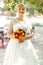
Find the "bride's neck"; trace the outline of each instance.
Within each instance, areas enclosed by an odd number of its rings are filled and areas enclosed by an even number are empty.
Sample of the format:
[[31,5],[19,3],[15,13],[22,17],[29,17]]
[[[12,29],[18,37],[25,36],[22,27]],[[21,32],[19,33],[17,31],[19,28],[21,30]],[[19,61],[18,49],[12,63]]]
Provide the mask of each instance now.
[[17,19],[21,21],[23,21],[23,16],[21,17],[22,16],[18,16]]

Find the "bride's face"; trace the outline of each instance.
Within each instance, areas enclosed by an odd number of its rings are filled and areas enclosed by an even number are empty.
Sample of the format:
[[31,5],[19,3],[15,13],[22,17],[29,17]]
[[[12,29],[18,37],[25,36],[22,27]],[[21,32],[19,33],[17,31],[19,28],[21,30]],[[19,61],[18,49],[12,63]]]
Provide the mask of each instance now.
[[17,12],[19,13],[17,14],[23,16],[25,12],[25,8],[23,7],[18,7]]

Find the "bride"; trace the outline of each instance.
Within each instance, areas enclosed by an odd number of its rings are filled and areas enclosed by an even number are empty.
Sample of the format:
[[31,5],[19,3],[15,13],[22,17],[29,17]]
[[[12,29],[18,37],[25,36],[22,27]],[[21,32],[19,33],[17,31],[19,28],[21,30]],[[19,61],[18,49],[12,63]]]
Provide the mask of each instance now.
[[[10,38],[10,40],[9,41],[6,50],[4,61],[3,65],[38,65],[38,58],[34,48],[31,42],[31,39],[33,35],[32,28],[27,24],[26,20],[24,20],[24,14],[26,10],[25,5],[21,3],[16,5],[16,11],[17,11],[18,15],[13,21],[11,21],[10,26],[9,26],[8,33],[7,33],[8,38]],[[20,29],[21,30],[22,29],[22,31],[24,30],[25,33],[25,36],[24,37],[22,36],[19,38],[19,35],[18,38],[15,37],[14,33],[16,31],[17,32],[18,29]],[[27,20],[28,21],[28,20]],[[29,23],[29,22],[28,22]]]

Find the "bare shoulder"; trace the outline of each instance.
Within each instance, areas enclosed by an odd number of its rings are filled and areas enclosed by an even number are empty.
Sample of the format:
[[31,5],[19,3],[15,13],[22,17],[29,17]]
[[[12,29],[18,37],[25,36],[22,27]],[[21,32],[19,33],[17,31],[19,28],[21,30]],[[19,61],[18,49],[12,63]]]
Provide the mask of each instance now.
[[11,23],[11,27],[12,26],[18,23],[18,22],[17,18],[15,18],[11,21],[10,25]]
[[12,19],[14,20],[11,20],[10,24],[12,25],[16,23],[16,18]]
[[16,18],[14,18],[11,22],[11,24],[16,24],[18,22]]

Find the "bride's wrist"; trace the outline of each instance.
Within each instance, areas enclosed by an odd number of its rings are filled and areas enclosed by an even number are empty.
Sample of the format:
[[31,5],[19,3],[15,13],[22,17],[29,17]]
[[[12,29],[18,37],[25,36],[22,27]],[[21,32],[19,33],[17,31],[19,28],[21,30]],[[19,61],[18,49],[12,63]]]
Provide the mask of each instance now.
[[31,39],[31,36],[27,36],[26,35],[25,40],[30,39]]
[[12,32],[12,37],[14,40],[15,37],[13,33]]

